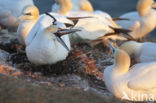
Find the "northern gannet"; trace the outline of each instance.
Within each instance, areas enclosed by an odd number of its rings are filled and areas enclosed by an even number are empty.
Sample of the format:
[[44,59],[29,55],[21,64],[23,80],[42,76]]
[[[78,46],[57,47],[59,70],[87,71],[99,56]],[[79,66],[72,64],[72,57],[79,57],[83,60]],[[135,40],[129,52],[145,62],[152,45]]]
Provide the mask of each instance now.
[[[48,21],[50,17],[48,17],[52,15],[53,19],[57,19],[55,20],[56,22],[59,21],[58,24],[61,25],[62,25],[62,23],[64,23],[63,26],[65,23],[65,26],[70,27],[75,25],[76,24],[72,21],[81,19],[83,18],[72,18],[60,15],[56,13],[48,13],[51,15],[43,14],[39,15],[39,11],[37,7],[32,5],[29,5],[27,6],[24,8],[22,13],[21,16],[19,16],[17,21],[15,22],[20,22],[17,32],[19,38],[18,38],[20,43],[24,45],[25,45],[25,41],[29,33],[33,27],[36,23],[37,21],[40,22],[39,18],[40,20],[40,18],[43,19],[43,18],[45,19],[45,23],[41,23],[43,24],[39,27],[41,27],[48,24]],[[61,23],[59,23],[60,21]]]
[[133,101],[155,101],[156,99],[156,74],[155,76],[156,72],[155,66],[156,68],[156,62],[152,62],[144,63],[137,64],[130,67],[130,58],[128,54],[124,51],[120,49],[115,49],[115,48],[111,46],[112,49],[111,49],[114,54],[114,64],[110,66],[107,67],[104,71],[104,78],[107,89],[115,96],[120,99],[124,100]]
[[156,61],[156,53],[153,52],[156,51],[156,43],[149,42],[145,42],[141,43],[134,41],[128,41],[130,42],[126,42],[120,46],[120,50],[121,49],[125,51],[130,55],[134,55],[134,59],[135,58],[137,62],[141,63],[143,62],[147,62]]
[[25,40],[30,31],[37,21],[39,17],[39,11],[37,7],[36,6],[28,5],[30,6],[26,6],[23,10],[22,15],[17,19],[20,19],[16,22],[20,21],[20,23],[17,30],[17,34],[19,35],[18,38],[19,42],[24,45],[25,45]]
[[52,12],[55,12],[62,13],[62,11],[66,12],[67,11],[68,13],[69,10],[76,11],[84,11],[93,12],[94,10],[90,2],[88,1],[90,0],[55,0],[56,2],[56,3],[52,5],[52,10],[51,8]]
[[60,14],[66,15],[70,15],[68,13],[71,11],[80,11],[78,12],[83,11],[85,11],[99,15],[104,18],[109,19],[109,23],[110,22],[116,27],[118,27],[116,23],[113,21],[124,20],[128,20],[125,18],[113,18],[107,13],[100,10],[94,10],[93,6],[92,5],[89,1],[90,0],[54,0],[57,2],[53,5],[52,6],[52,10],[50,11],[55,12],[56,12]]
[[[100,11],[97,11],[93,12],[95,11],[90,12],[86,11],[72,11],[72,2],[69,0],[56,0],[58,7],[57,9],[53,10],[52,11],[68,16],[73,17],[80,16],[78,17],[88,16],[93,18],[88,18],[80,20],[79,21],[75,27],[73,27],[81,30],[81,31],[76,33],[76,36],[81,37],[79,38],[83,39],[95,40],[107,34],[114,33],[112,34],[116,34],[116,32],[115,32],[118,28],[118,26],[113,20],[110,15],[104,12]],[[107,36],[107,39],[112,38],[110,39],[117,40],[115,39],[127,40],[123,37],[115,36]]]
[[17,18],[19,17],[24,7],[28,5],[34,5],[33,0],[0,0],[0,26],[5,27],[12,31],[16,31],[19,23],[16,23]]
[[53,64],[59,61],[66,59],[71,48],[70,41],[68,35],[64,35],[70,33],[72,33],[77,31],[79,30],[71,29],[66,29],[66,26],[62,23],[51,17],[46,15],[43,15],[37,22],[29,33],[26,39],[26,53],[29,60],[31,62],[37,65],[42,65]]
[[155,4],[154,0],[138,0],[137,8],[137,12],[132,12],[124,14],[121,16],[119,17],[123,18],[127,18],[130,20],[126,21],[118,21],[117,24],[126,29],[129,29],[133,32],[129,33],[132,37],[136,39],[140,39],[147,36],[151,31],[155,29],[156,25],[156,10],[152,9],[155,8],[156,8],[156,2]]

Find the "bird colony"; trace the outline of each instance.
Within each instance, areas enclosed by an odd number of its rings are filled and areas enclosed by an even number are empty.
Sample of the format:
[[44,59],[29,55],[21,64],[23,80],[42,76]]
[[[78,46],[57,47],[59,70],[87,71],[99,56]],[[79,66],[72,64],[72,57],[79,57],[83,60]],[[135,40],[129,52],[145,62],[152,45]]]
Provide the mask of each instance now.
[[[0,0],[0,33],[5,29],[9,32],[15,32],[17,35],[18,42],[25,47],[24,51],[29,61],[30,62],[35,65],[49,65],[56,64],[60,61],[66,60],[69,54],[73,49],[74,41],[83,40],[83,42],[88,43],[93,49],[96,47],[92,47],[99,43],[103,43],[105,48],[113,55],[114,63],[106,67],[103,74],[104,82],[108,91],[117,98],[121,100],[136,101],[145,101],[156,100],[156,43],[152,42],[147,42],[146,40],[150,32],[154,30],[156,26],[156,10],[153,8],[156,8],[156,3],[152,0],[139,0],[136,7],[137,11],[133,12],[129,12],[124,14],[117,18],[114,18],[106,12],[99,10],[94,10],[91,3],[87,0],[55,0],[56,3],[51,6],[51,11],[48,11],[42,14],[40,14],[39,10],[34,4],[32,0]],[[134,59],[136,62],[135,64],[131,64]],[[120,44],[116,42],[120,40]],[[132,95],[135,95],[135,99],[134,99]]]

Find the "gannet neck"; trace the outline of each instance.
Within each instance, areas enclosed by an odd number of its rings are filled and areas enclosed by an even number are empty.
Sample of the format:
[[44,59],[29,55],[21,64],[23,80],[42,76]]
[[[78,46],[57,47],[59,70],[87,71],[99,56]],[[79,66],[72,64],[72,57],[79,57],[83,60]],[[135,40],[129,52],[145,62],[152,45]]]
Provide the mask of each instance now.
[[130,58],[128,54],[124,51],[119,49],[116,49],[115,54],[114,52],[114,57],[115,61],[114,62],[114,70],[118,72],[118,74],[124,74],[128,72],[130,65]]
[[58,31],[58,28],[55,27],[51,25],[51,26],[48,27],[44,30],[47,32],[53,32],[53,33]]
[[80,2],[81,8],[79,8],[83,11],[95,12],[94,11],[92,4],[87,0],[82,0],[84,1]]
[[120,48],[121,49],[123,50],[130,56],[134,54],[135,56],[139,56],[141,54],[141,50],[142,44],[135,41],[131,41],[127,42],[121,45]]
[[65,14],[69,12],[71,9],[72,11],[72,4],[71,0],[56,0],[56,2],[60,4],[61,7],[60,8],[59,13],[61,14]]
[[148,13],[151,8],[152,10],[152,4],[155,2],[152,0],[139,0],[138,4],[137,5],[137,9],[140,16],[144,16]]

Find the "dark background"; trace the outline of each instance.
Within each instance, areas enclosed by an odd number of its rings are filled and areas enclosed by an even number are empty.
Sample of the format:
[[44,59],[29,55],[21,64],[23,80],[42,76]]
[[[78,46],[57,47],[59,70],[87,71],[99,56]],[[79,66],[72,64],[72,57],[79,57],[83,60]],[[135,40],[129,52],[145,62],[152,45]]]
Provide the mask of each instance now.
[[[134,8],[136,8],[136,4],[138,0],[90,0],[90,1],[92,4],[95,10],[102,10],[109,13],[110,14],[114,17],[119,16],[124,13],[129,11],[133,11],[137,9]],[[55,4],[55,0],[34,0],[35,3],[39,8],[41,12],[42,13],[46,11],[50,11],[51,10],[51,6],[54,2]]]
[[[92,4],[95,10],[100,10],[104,11],[108,13],[113,17],[118,17],[123,14],[130,11],[135,11],[136,9],[137,1],[139,0],[90,0],[90,1]],[[41,13],[43,13],[51,10],[51,7],[54,2],[55,4],[55,0],[34,0],[35,4],[35,5],[39,7]],[[151,33],[152,38],[156,32],[156,31],[155,31]],[[155,36],[156,38],[156,35]]]

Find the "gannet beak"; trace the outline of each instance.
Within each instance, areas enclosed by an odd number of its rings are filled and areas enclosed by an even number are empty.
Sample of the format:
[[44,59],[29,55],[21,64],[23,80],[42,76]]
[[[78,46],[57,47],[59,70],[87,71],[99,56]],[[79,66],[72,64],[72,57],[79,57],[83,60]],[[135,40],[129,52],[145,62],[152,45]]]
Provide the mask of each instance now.
[[62,45],[64,46],[64,49],[65,47],[67,51],[71,51],[70,50],[63,40],[62,40],[61,36],[68,34],[73,33],[80,31],[81,30],[75,29],[61,29],[59,30],[55,33],[54,33],[57,41]]
[[70,34],[80,31],[79,29],[59,29],[55,34],[60,37],[67,34]]
[[22,15],[21,16],[20,15],[15,23],[16,24],[18,24],[26,18],[24,17],[26,16]]
[[109,46],[113,54],[114,53],[115,53],[116,48],[109,43],[111,42],[107,42],[107,43]]
[[55,36],[57,41],[68,51],[70,51],[70,50],[63,40],[62,39],[62,38],[56,35],[53,36]]
[[156,4],[155,1],[152,5],[152,8],[156,8]]

